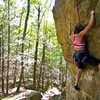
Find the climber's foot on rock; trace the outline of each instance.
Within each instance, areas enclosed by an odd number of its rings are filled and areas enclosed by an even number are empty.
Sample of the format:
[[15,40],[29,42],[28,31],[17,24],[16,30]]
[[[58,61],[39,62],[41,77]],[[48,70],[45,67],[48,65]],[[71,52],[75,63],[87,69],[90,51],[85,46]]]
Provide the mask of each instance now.
[[79,91],[81,89],[76,85],[74,86],[75,90]]

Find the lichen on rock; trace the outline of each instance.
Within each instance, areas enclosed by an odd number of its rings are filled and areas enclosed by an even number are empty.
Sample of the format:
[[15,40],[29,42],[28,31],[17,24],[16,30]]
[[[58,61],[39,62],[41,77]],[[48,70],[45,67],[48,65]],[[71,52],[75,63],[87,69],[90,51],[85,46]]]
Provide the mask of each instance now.
[[[73,32],[75,25],[79,23],[79,20],[80,17],[80,23],[84,25],[88,24],[90,16],[90,11],[93,10],[95,11],[95,21],[94,25],[90,31],[86,34],[89,36],[88,42],[88,46],[90,54],[100,59],[100,0],[59,0],[58,4],[57,2],[53,9],[53,13],[55,22],[56,30],[58,41],[61,46],[64,58],[68,60],[66,61],[70,61],[73,62],[73,47],[72,43],[68,38],[68,26],[71,21],[72,33],[73,35]],[[74,82],[77,69],[77,67],[72,64],[68,63],[67,62],[67,67],[70,74],[71,75],[67,78],[66,91],[66,100],[99,100],[100,98],[100,93],[99,95],[100,89],[100,78],[98,74],[98,70],[97,66],[84,65],[86,66],[86,67],[82,74],[81,79],[79,83],[81,90],[80,92],[75,91],[73,87]],[[78,16],[76,8],[76,1],[78,1],[79,14],[79,18],[78,18]]]

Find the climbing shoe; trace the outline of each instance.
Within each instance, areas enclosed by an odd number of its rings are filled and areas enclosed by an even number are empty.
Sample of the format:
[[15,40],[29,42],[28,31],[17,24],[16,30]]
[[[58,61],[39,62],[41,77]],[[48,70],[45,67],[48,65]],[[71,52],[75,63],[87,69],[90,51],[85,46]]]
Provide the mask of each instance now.
[[74,86],[75,90],[79,90],[78,91],[81,89],[77,86]]

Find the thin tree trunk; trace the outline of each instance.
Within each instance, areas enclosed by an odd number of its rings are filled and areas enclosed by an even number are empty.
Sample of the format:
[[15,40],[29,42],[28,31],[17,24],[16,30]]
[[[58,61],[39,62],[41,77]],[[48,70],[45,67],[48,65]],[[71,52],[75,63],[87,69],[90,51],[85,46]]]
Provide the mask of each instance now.
[[30,0],[28,0],[27,13],[25,23],[23,35],[22,41],[23,39],[22,48],[22,53],[21,62],[22,60],[21,64],[22,68],[21,69],[20,78],[18,86],[16,92],[19,92],[21,84],[21,80],[23,79],[24,65],[24,44],[26,33],[27,28],[27,24],[29,16],[30,8]]
[[4,62],[4,39],[3,35],[4,36],[2,31],[2,92],[4,92],[4,71],[5,67]]
[[64,72],[62,68],[61,72],[62,70],[62,79],[61,77],[63,83],[64,81]]
[[[31,43],[31,38],[29,39],[28,52],[27,63],[27,67],[29,67],[29,65],[28,62],[29,64],[28,60],[30,59],[30,55]],[[31,26],[31,34],[32,32],[32,24]],[[27,69],[27,73],[30,73],[28,71]],[[28,82],[28,78],[27,76],[27,80]]]
[[[16,80],[17,68],[18,63],[17,58],[15,62],[14,75],[14,88],[16,85]],[[23,14],[23,7],[22,9],[21,18],[20,19],[19,28],[20,28],[21,27],[21,23]],[[16,52],[16,56],[18,56],[18,54],[19,42],[17,43]],[[18,34],[19,35],[21,30],[20,29],[19,30]],[[18,40],[19,40],[19,36],[18,36]]]
[[[42,90],[43,92],[44,84],[44,71],[45,67],[44,69],[45,61],[45,40],[44,38],[43,49],[42,62],[41,66],[42,64],[40,76],[42,73]],[[40,78],[39,80],[39,86],[40,84]],[[41,76],[40,77],[41,79]]]
[[10,61],[9,63],[10,50],[10,0],[8,0],[8,55],[7,68],[7,77],[6,90],[6,94],[8,94],[9,81],[9,65]]
[[[66,69],[65,79],[67,79],[67,66]],[[68,66],[68,63],[65,65]]]
[[40,5],[39,4],[38,13],[38,23],[37,36],[36,44],[35,53],[35,59],[34,57],[35,60],[33,70],[34,71],[33,76],[33,89],[36,89],[36,71],[37,63],[38,51],[39,38],[40,26],[40,21],[39,23],[40,19],[40,11],[41,13],[40,9]]
[[42,21],[42,19],[45,13],[50,7],[53,0],[51,0],[51,1],[48,8],[43,12],[41,18],[40,17],[40,16],[42,9],[40,11],[40,5],[39,3],[38,12],[38,23],[37,36],[36,45],[35,52],[35,56],[34,61],[35,59],[34,63],[33,70],[34,73],[33,74],[33,89],[36,89],[36,70],[37,64],[38,50],[39,39],[40,25]]
[[[44,69],[44,65],[45,65],[45,50],[46,50],[46,47],[45,44],[46,44],[46,29],[47,29],[47,23],[46,23],[46,25],[45,25],[45,20],[44,20],[44,31],[43,31],[43,53],[42,53],[42,61],[41,60],[40,75],[39,75],[38,88],[39,88],[41,82],[40,83],[41,75],[43,75],[44,76],[42,72],[43,72]],[[47,21],[46,22],[47,22]]]
[[44,67],[42,67],[42,92],[44,88]]
[[44,84],[44,71],[45,69],[43,65],[45,65],[45,57],[46,45],[46,40],[47,28],[47,19],[45,24],[45,19],[44,21],[44,32],[43,36],[44,34],[43,46],[43,50],[42,61],[42,65],[41,63],[42,67],[42,73],[41,71],[42,75],[42,90],[43,92]]
[[42,71],[42,66],[40,66],[40,70],[38,82],[37,90],[39,90],[40,86],[41,75]]
[[59,68],[59,81],[61,81],[61,68]]
[[4,94],[4,68],[5,70],[4,61],[4,39],[3,30],[3,26],[1,27],[2,31],[2,91]]
[[43,51],[42,60],[41,64],[39,77],[37,91],[39,89],[40,85],[41,75],[43,74],[42,71],[43,69],[44,71],[45,59],[45,40],[44,38],[43,47]]
[[1,58],[2,54],[1,47],[2,46],[1,43],[2,31],[2,25],[0,25],[0,73],[1,71],[1,66],[2,66],[1,62]]
[[[61,67],[59,69],[59,81],[63,80],[62,79],[62,71]],[[62,57],[60,57],[60,66],[61,66],[62,62]]]

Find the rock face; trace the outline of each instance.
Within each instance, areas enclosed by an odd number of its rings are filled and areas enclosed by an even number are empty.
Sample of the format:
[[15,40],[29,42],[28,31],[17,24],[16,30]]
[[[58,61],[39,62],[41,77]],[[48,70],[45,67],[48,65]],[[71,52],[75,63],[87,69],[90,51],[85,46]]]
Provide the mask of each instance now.
[[[95,10],[95,21],[94,25],[90,31],[86,34],[89,36],[88,41],[88,46],[90,54],[100,59],[100,0],[57,0],[55,3],[57,3],[56,4],[53,9],[53,13],[55,22],[57,35],[58,39],[59,44],[60,43],[62,50],[64,58],[67,59],[68,63],[67,64],[68,71],[66,89],[66,100],[100,100],[100,78],[98,74],[98,68],[95,66],[85,65],[86,67],[83,72],[80,80],[79,85],[81,89],[81,91],[79,92],[75,91],[73,87],[74,82],[76,73],[77,71],[77,66],[72,65],[74,64],[69,63],[70,61],[73,62],[73,46],[71,40],[68,39],[68,26],[70,22],[71,24],[72,30],[72,34],[75,26],[75,25],[79,23],[79,22],[84,25],[88,24],[90,16],[90,14],[91,10]],[[78,7],[79,9],[79,15],[78,17],[78,13],[76,9]],[[76,2],[78,1],[78,3]]]

